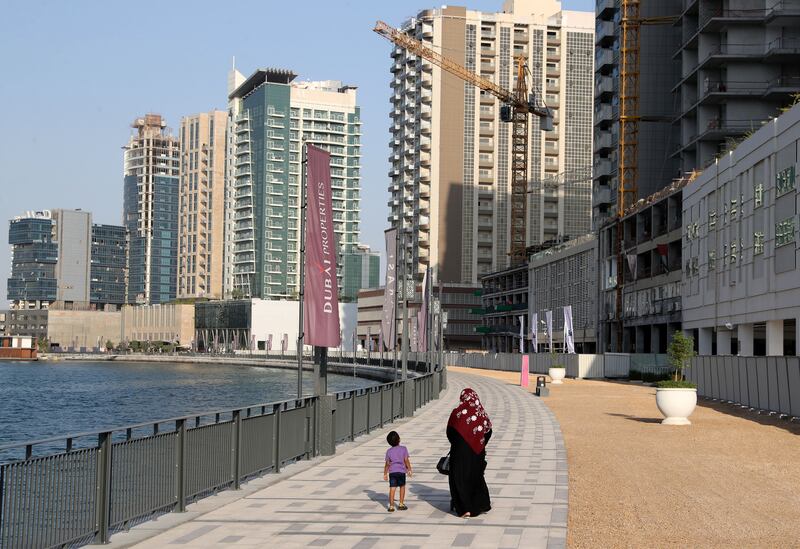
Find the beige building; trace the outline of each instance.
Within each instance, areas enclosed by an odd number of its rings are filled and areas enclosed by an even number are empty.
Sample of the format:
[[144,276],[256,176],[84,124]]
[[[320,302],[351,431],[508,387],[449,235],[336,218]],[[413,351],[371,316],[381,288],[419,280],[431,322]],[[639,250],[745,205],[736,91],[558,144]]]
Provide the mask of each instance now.
[[226,111],[212,111],[184,117],[180,123],[180,161],[177,294],[178,298],[197,297],[221,298],[223,294],[222,276],[223,272],[224,216],[225,137],[227,118]]
[[[500,100],[396,46],[392,51],[392,73],[390,225],[411,228],[413,237],[406,242],[412,273],[418,276],[431,264],[443,282],[477,284],[481,275],[508,267],[510,247],[512,124],[500,120]],[[590,229],[591,189],[594,13],[562,11],[558,0],[518,0],[505,2],[502,13],[479,12],[452,6],[422,11],[402,25],[401,30],[507,90],[515,89],[515,58],[526,57],[534,92],[554,111],[554,131],[542,132],[538,117],[531,116],[528,154],[530,183],[526,242],[530,245],[587,233]]]
[[128,306],[123,308],[121,314],[121,333],[123,341],[158,341],[178,343],[183,346],[190,346],[194,340],[195,308],[194,304],[163,304],[159,305],[132,307]]
[[117,311],[112,312],[85,310],[68,310],[50,309],[47,313],[46,325],[47,333],[47,338],[51,345],[58,345],[63,349],[83,349],[104,348],[107,340],[116,346],[120,341],[120,319],[121,313]]

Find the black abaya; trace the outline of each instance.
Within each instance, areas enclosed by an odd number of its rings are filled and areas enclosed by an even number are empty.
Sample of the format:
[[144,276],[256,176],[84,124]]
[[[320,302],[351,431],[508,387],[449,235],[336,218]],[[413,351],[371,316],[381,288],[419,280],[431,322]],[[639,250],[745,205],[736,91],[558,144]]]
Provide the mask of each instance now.
[[[487,463],[485,449],[477,455],[454,428],[447,427],[447,437],[451,444],[450,457],[449,484],[451,496],[451,506],[459,516],[469,512],[472,517],[491,510],[490,498],[484,475]],[[485,441],[487,444],[492,434],[492,430],[486,433]]]

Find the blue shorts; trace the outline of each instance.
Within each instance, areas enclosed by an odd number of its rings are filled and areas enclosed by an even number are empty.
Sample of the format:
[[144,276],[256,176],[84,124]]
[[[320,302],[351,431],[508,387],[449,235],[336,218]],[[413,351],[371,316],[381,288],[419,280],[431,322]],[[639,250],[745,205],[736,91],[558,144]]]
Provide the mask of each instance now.
[[401,487],[406,485],[406,473],[389,473],[389,487]]

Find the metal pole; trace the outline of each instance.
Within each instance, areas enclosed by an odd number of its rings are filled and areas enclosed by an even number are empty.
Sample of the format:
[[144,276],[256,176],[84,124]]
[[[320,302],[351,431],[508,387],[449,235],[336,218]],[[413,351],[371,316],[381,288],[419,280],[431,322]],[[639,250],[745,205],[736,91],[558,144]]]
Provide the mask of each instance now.
[[426,312],[427,317],[426,326],[426,343],[428,363],[428,371],[429,373],[433,371],[432,358],[433,360],[433,333],[434,335],[433,322],[434,318],[433,313],[433,271],[432,267],[428,266],[428,287],[426,287],[428,308]]
[[393,328],[392,332],[394,336],[392,341],[393,357],[394,379],[396,382],[397,378],[398,357],[397,340],[397,328],[398,294],[398,281],[400,276],[400,272],[398,268],[399,261],[398,260],[398,241],[402,242],[399,229],[395,234],[396,243],[395,254],[395,272],[394,305],[392,318]]
[[304,141],[303,145],[301,189],[301,199],[300,232],[299,236],[300,244],[300,256],[299,275],[300,279],[299,290],[299,317],[297,347],[297,361],[298,365],[297,378],[297,398],[301,399],[303,394],[302,381],[303,354],[304,328],[303,307],[305,279],[304,267],[305,241],[305,229],[307,201],[306,189],[307,167],[307,145]]

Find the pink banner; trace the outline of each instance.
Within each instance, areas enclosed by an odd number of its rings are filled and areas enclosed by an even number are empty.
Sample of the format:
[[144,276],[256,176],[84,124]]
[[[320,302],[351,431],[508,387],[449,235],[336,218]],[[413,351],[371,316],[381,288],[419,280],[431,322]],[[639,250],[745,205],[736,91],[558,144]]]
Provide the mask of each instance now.
[[307,144],[307,166],[306,189],[307,200],[305,238],[305,261],[304,318],[304,344],[325,347],[337,347],[340,343],[340,324],[338,304],[337,259],[337,248],[332,207],[330,168],[330,156],[328,152]]

